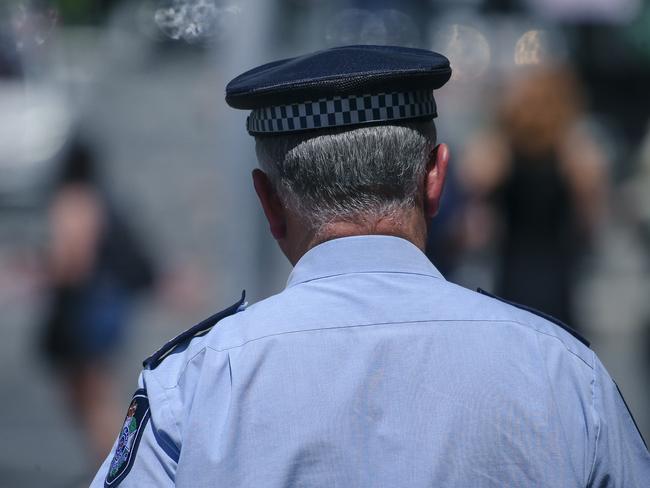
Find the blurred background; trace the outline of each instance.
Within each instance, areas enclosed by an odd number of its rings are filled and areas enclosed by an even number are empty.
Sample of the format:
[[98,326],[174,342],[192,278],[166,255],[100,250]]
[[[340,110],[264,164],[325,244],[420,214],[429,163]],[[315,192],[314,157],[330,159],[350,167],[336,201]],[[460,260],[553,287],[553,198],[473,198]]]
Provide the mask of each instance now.
[[244,130],[246,114],[226,107],[223,88],[232,77],[257,64],[332,46],[351,44],[394,44],[439,50],[451,59],[454,79],[437,93],[439,138],[452,147],[452,171],[442,212],[432,224],[428,255],[450,280],[471,288],[481,287],[559,317],[586,335],[619,385],[645,437],[650,437],[650,190],[650,2],[646,0],[82,0],[36,1],[4,0],[0,5],[0,382],[2,392],[0,486],[86,486],[117,433],[143,359],[172,336],[235,301],[245,287],[250,303],[281,290],[290,268],[269,237],[249,180],[255,161],[252,140]]

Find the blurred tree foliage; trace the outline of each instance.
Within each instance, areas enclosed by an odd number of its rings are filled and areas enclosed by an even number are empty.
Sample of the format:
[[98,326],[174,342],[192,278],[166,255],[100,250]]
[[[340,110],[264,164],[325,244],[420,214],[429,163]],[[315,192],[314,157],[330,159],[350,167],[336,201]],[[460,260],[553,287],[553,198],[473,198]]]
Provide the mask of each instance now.
[[55,0],[54,3],[63,22],[67,24],[98,24],[103,22],[108,14],[121,0]]
[[646,1],[641,12],[634,22],[626,29],[627,38],[640,54],[645,57],[646,60],[650,60],[650,2]]

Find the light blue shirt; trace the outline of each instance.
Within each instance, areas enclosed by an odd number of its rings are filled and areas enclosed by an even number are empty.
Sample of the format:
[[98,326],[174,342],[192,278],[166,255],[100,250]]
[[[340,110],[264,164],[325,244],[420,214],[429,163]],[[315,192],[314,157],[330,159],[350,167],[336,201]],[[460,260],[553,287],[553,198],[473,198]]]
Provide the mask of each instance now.
[[[172,351],[157,367],[142,371],[138,386],[147,390],[150,412],[129,472],[119,486],[244,487],[552,487],[650,487],[650,456],[616,387],[595,353],[562,328],[538,316],[447,282],[419,249],[404,239],[385,236],[362,236],[331,240],[312,249],[298,261],[284,291],[220,321],[210,332]],[[93,481],[93,487],[102,487],[114,453],[110,454]]]

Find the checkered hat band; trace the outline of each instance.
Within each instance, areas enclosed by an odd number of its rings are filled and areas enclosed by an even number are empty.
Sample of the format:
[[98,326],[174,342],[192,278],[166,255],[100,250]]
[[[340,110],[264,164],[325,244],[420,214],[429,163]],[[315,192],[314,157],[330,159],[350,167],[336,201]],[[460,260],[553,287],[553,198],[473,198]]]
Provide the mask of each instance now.
[[427,117],[437,117],[436,106],[431,89],[422,91],[383,93],[368,95],[325,98],[312,102],[266,107],[252,111],[247,120],[247,129],[251,134],[281,133],[342,126]]

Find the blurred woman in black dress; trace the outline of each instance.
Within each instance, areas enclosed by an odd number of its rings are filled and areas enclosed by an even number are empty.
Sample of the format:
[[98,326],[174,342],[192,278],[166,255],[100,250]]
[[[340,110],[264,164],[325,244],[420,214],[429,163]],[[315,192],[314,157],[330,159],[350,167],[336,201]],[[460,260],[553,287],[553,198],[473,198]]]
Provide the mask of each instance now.
[[497,293],[502,297],[543,311],[573,326],[577,326],[572,303],[572,293],[578,261],[588,247],[594,230],[601,216],[605,199],[605,166],[603,154],[582,125],[582,94],[575,76],[566,67],[552,66],[524,67],[507,85],[499,107],[497,128],[478,135],[469,144],[462,164],[464,181],[477,205],[487,205],[493,208],[497,230],[500,263],[496,279]]

